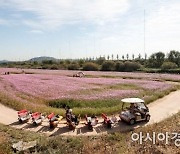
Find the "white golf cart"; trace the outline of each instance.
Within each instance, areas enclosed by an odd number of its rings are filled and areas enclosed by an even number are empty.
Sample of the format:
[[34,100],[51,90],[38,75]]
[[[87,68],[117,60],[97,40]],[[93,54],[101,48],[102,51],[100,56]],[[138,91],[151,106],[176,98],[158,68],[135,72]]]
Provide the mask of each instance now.
[[[122,107],[122,112],[120,114],[120,119],[125,122],[129,123],[131,125],[135,124],[137,122],[144,121],[148,122],[150,120],[150,116],[148,107],[145,105],[144,100],[143,100],[139,98],[127,98],[120,100],[123,102]],[[130,105],[130,107],[127,107],[127,105],[125,109],[124,110],[125,104],[126,103]]]
[[73,77],[79,77],[80,78],[85,77],[85,74],[83,72],[79,72],[75,74],[73,74]]

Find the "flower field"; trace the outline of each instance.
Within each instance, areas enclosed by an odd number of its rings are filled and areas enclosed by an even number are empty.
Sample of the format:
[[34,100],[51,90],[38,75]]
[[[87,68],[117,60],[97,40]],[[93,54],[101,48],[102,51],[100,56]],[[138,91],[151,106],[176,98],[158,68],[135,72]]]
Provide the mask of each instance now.
[[[0,91],[2,103],[6,104],[17,109],[25,107],[48,112],[54,111],[63,113],[62,105],[67,103],[72,107],[77,114],[79,113],[84,114],[86,112],[90,114],[94,113],[99,114],[102,112],[105,112],[111,114],[120,110],[120,99],[127,97],[140,97],[145,99],[148,103],[162,96],[171,91],[176,89],[175,86],[163,81],[155,81],[156,78],[165,80],[165,76],[168,78],[174,78],[176,75],[163,75],[153,74],[149,75],[141,73],[113,73],[109,74],[106,72],[86,72],[87,77],[83,78],[75,78],[71,77],[74,72],[70,71],[60,71],[38,70],[25,70],[26,73],[20,73],[23,71],[20,69],[0,69]],[[4,71],[14,72],[9,75],[3,75]],[[120,78],[120,75],[127,76],[127,78]],[[177,74],[176,79],[180,79]],[[57,105],[53,105],[54,102]],[[14,107],[13,104],[16,106],[18,107]]]

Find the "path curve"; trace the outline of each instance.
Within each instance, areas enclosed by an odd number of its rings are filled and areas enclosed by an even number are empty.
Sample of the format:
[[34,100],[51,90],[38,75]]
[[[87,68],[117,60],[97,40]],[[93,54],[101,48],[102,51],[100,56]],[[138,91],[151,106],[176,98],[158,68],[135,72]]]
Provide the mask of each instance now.
[[180,110],[180,90],[173,92],[166,96],[162,98],[155,101],[148,105],[150,112],[151,116],[151,120],[147,123],[140,123],[136,125],[132,126],[130,126],[124,123],[120,122],[116,123],[112,129],[108,129],[103,126],[102,121],[103,121],[100,117],[99,122],[99,124],[95,127],[93,131],[89,131],[85,125],[84,122],[86,121],[81,121],[80,123],[75,130],[76,131],[69,131],[66,124],[64,120],[58,125],[58,127],[52,130],[49,129],[48,121],[46,120],[39,126],[36,127],[32,126],[31,122],[20,124],[17,121],[17,111],[16,111],[5,106],[1,104],[0,105],[0,123],[7,125],[9,125],[18,129],[22,129],[27,130],[44,133],[48,135],[48,136],[61,135],[72,135],[70,136],[79,135],[89,135],[87,136],[94,135],[99,135],[114,132],[121,132],[133,130],[138,127],[155,123],[157,123],[179,112]]

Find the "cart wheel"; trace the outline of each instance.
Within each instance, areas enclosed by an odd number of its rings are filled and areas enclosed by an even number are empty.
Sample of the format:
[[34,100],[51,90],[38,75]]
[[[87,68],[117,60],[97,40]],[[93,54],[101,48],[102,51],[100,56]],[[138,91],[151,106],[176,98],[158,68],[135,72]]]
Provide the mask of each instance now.
[[32,125],[37,126],[37,123],[35,122],[32,123],[34,124]]
[[146,122],[149,122],[150,120],[150,115],[147,115],[146,118]]
[[134,125],[135,123],[135,119],[131,119],[129,123],[130,125]]
[[107,128],[110,128],[108,129],[112,128],[112,124],[110,122],[107,124]]
[[19,118],[19,123],[23,123],[24,122],[20,119]]

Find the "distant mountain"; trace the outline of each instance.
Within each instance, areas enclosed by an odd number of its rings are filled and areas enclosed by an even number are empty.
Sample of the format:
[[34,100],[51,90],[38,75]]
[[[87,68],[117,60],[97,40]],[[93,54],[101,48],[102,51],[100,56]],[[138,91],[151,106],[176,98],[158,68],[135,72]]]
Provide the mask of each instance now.
[[0,64],[4,63],[8,63],[10,61],[4,60],[0,60]]
[[43,56],[41,57],[35,57],[29,60],[30,61],[34,61],[41,62],[47,60],[57,61],[57,59],[53,57],[49,57]]

